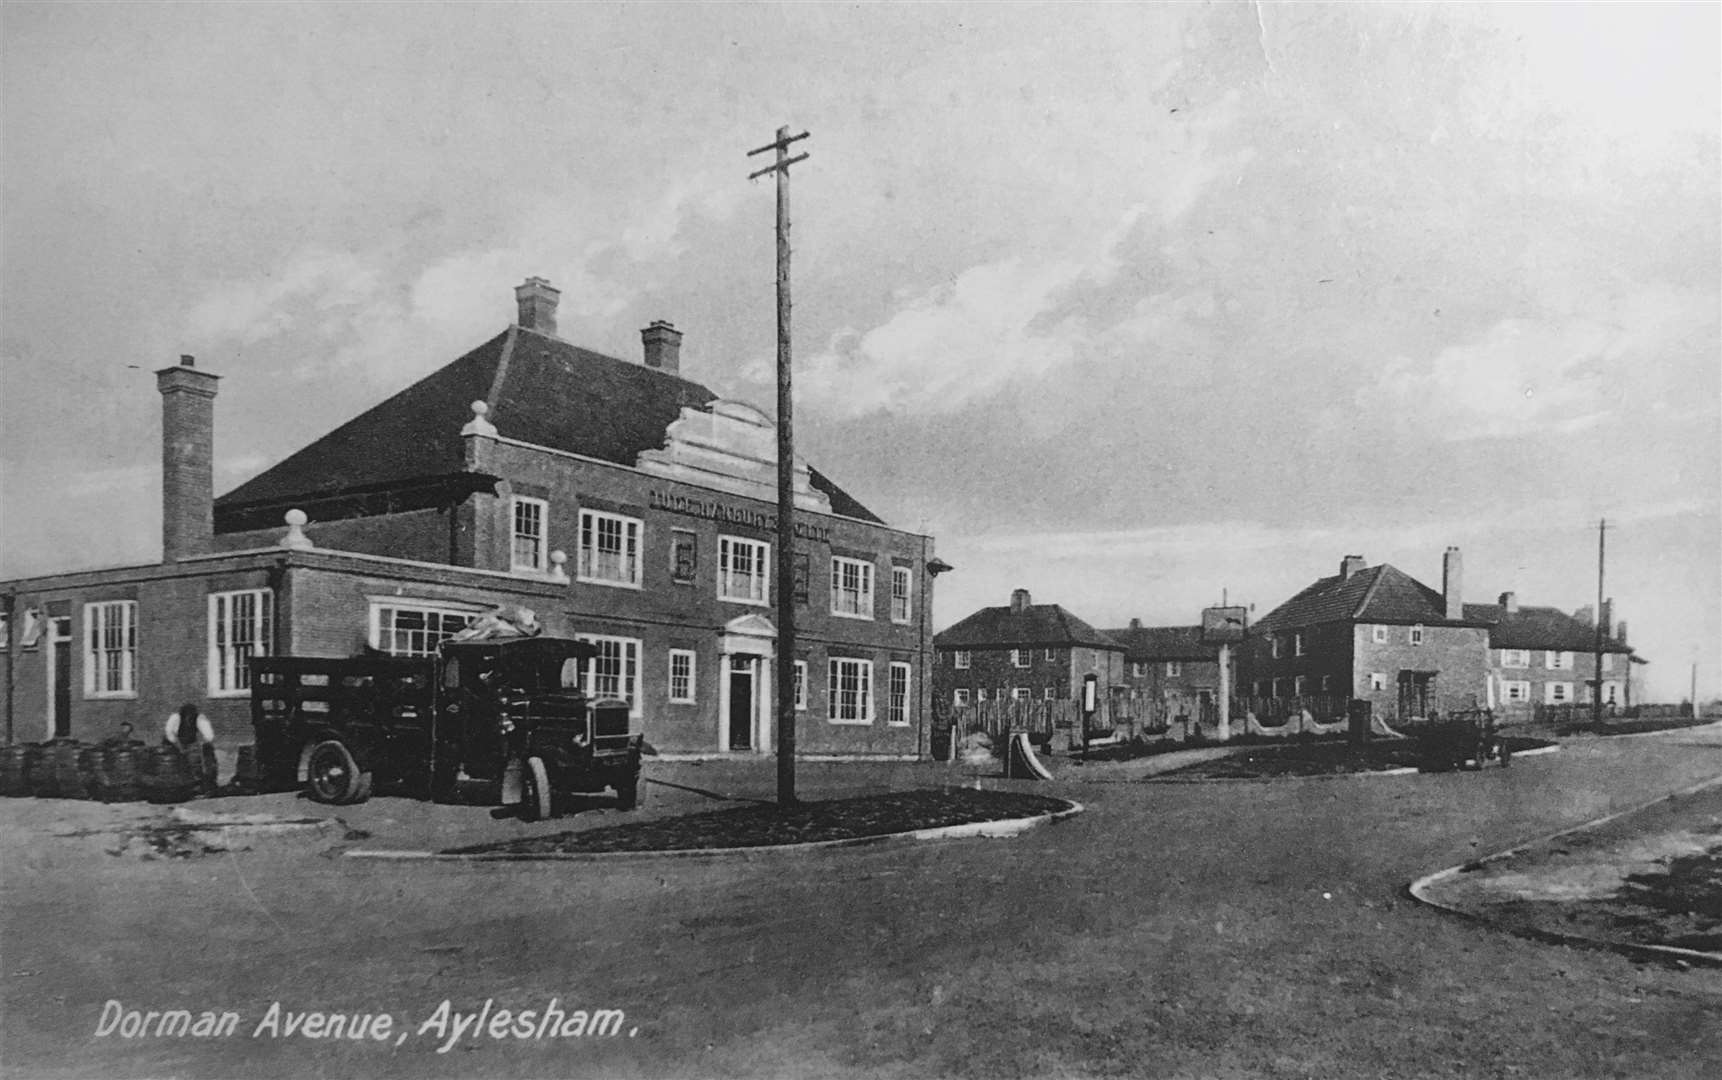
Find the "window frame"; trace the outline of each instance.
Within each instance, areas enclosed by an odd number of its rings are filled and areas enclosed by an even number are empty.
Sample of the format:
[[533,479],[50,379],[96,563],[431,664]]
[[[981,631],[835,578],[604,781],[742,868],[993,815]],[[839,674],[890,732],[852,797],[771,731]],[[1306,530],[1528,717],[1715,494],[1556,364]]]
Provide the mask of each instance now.
[[[669,563],[670,580],[675,584],[695,584],[698,576],[698,534],[695,530],[676,527],[671,527],[670,532]],[[688,550],[687,570],[684,576],[680,557],[682,545],[685,541]]]
[[1387,676],[1385,672],[1368,672],[1369,686],[1370,692],[1380,692],[1388,690]]
[[972,650],[952,650],[952,657],[953,670],[970,670],[972,663]]
[[[235,698],[248,696],[252,690],[248,658],[271,655],[273,648],[273,591],[267,588],[215,591],[207,595],[207,618],[206,693],[209,698]],[[239,642],[232,641],[233,606],[240,597],[250,597],[254,602],[250,629],[254,637],[249,641]],[[242,654],[236,651],[229,654],[223,651],[250,645],[250,651]]]
[[[84,698],[94,700],[123,700],[137,698],[138,638],[138,601],[132,598],[86,602],[83,606],[85,627]],[[110,613],[121,612],[118,628],[110,626]],[[118,648],[111,646],[108,636],[116,630],[119,637]]]
[[1546,670],[1573,670],[1574,652],[1565,650],[1545,650],[1545,660]]
[[1010,694],[1010,701],[1028,701],[1032,700],[1032,688],[1026,687],[1012,687]]
[[[619,697],[629,702],[631,718],[643,716],[642,660],[644,651],[642,639],[615,635],[581,633],[574,635],[575,640],[588,642],[599,647],[601,653],[592,657],[583,667],[581,690],[590,698]],[[617,675],[620,684],[629,682],[629,667],[632,666],[631,691],[617,694],[602,694],[597,690],[598,668],[604,648],[611,645],[619,646],[621,670]]]
[[[391,656],[408,657],[426,657],[436,655],[437,645],[492,609],[494,605],[483,605],[457,601],[430,600],[413,598],[368,596],[367,627],[367,641],[370,646]],[[442,618],[457,616],[465,618],[466,624],[456,630],[433,631],[439,635],[423,650],[398,651],[383,644],[383,611],[410,612]],[[406,633],[433,633],[429,629],[421,631],[399,631]]]
[[970,692],[969,688],[953,688],[953,707],[961,708],[970,706]]
[[[643,561],[641,556],[644,536],[644,522],[640,519],[604,510],[581,508],[579,518],[575,581],[582,583],[617,588],[641,589],[643,585]],[[600,525],[616,524],[621,526],[622,550],[615,556],[623,562],[627,572],[625,577],[606,576],[593,572],[600,557],[607,555],[598,544]]]
[[[549,534],[550,506],[548,499],[516,494],[509,497],[510,549],[509,569],[511,573],[545,573],[549,566],[550,538]],[[524,535],[521,530],[521,516],[523,510],[532,510],[536,516],[537,532],[535,537],[527,536],[537,547],[530,564],[519,559],[519,545]]]
[[[912,682],[912,664],[900,661],[890,661],[887,670],[886,727],[906,727],[910,725],[910,693]],[[899,694],[898,681],[901,674],[901,691]]]
[[[832,656],[828,660],[828,700],[827,719],[830,724],[844,726],[869,726],[874,722],[873,661],[865,658]],[[854,694],[857,698],[852,702],[846,699],[848,692],[841,687],[845,669],[856,673]],[[846,715],[850,704],[854,705],[859,715]]]
[[[719,537],[719,556],[717,597],[720,601],[758,606],[769,606],[772,550],[770,542],[722,533]],[[733,595],[728,590],[736,574],[734,567],[736,551],[743,547],[751,549],[750,554],[758,569],[749,577],[757,580],[757,589],[750,589],[748,595]]]
[[1531,665],[1531,651],[1526,649],[1514,649],[1502,648],[1500,652],[1500,664],[1503,669],[1522,670],[1528,670]]
[[1182,672],[1181,661],[1172,660],[1165,662],[1165,676],[1169,678],[1182,677]]
[[[697,651],[690,649],[672,648],[667,651],[668,667],[667,700],[673,704],[697,704]],[[677,682],[678,678],[677,665],[678,660],[684,660],[686,664],[686,672],[681,676],[685,681],[685,690],[681,695],[677,694]]]
[[807,660],[793,660],[794,682],[794,709],[799,712],[805,712],[808,707],[808,682],[807,673],[808,669]]
[[[874,581],[876,568],[871,561],[833,554],[830,575],[830,614],[835,617],[870,621],[874,620],[875,588]],[[842,610],[839,605],[839,597],[849,591],[841,582],[843,572],[850,569],[855,570],[864,583],[864,589],[856,588],[854,601],[855,612]]]
[[1531,703],[1533,699],[1532,690],[1532,683],[1528,680],[1501,680],[1503,704],[1526,703]]
[[1032,649],[1010,649],[1010,663],[1013,668],[1026,669],[1032,666]]
[[1414,624],[1408,628],[1407,639],[1408,645],[1415,646],[1421,646],[1425,643],[1426,637],[1426,627],[1422,624]]
[[1387,625],[1383,624],[1372,624],[1371,629],[1371,635],[1372,643],[1379,644],[1387,644],[1389,637],[1389,629]]
[[1549,681],[1544,683],[1544,703],[1549,705],[1572,704],[1576,703],[1577,699],[1573,692],[1573,684],[1565,681]]
[[[891,569],[891,621],[896,624],[910,624],[913,620],[913,572],[910,568],[894,565]],[[899,612],[899,600],[901,604],[901,612]],[[899,583],[903,587],[899,591]]]
[[1306,643],[1304,633],[1300,631],[1293,633],[1293,656],[1304,656],[1306,653]]

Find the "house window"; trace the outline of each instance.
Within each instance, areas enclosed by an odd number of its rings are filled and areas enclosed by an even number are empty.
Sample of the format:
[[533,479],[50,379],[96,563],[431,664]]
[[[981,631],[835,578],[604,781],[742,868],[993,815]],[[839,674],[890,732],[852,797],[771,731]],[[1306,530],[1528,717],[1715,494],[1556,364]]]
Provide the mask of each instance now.
[[1031,700],[1032,693],[1030,688],[1022,687],[1016,687],[1011,690],[1011,696],[1012,700],[1021,701],[1026,701]]
[[1569,651],[1547,651],[1545,660],[1547,669],[1562,670],[1571,669],[1573,665],[1573,653]]
[[1377,672],[1373,672],[1369,674],[1369,689],[1372,691],[1383,691],[1387,689],[1387,678],[1385,673]]
[[800,551],[795,553],[792,565],[793,595],[794,602],[799,605],[809,604],[810,590],[810,555],[806,552]]
[[1283,696],[1283,688],[1285,680],[1277,677],[1271,680],[1271,696],[1277,699]]
[[1530,655],[1528,650],[1512,649],[1501,649],[1501,664],[1502,668],[1524,669],[1530,667]]
[[1421,625],[1415,625],[1409,628],[1408,635],[1408,644],[1415,646],[1421,646],[1424,642],[1425,628]]
[[1177,661],[1167,661],[1165,667],[1165,673],[1167,677],[1177,677],[1181,676],[1181,662]]
[[1531,700],[1531,684],[1527,681],[1503,681],[1502,685],[1504,701],[1508,703],[1523,703]]
[[961,670],[969,669],[971,665],[971,653],[966,650],[958,650],[953,652],[952,657],[954,669]]
[[807,662],[802,660],[795,660],[794,665],[794,708],[798,711],[805,711],[807,707]]
[[582,510],[580,516],[580,537],[577,579],[583,582],[639,587],[641,583],[639,551],[641,524],[639,520],[594,510]]
[[591,698],[619,698],[628,701],[632,715],[641,714],[640,669],[641,640],[620,637],[580,634],[576,638],[596,645],[598,650],[587,666],[584,692]]
[[251,657],[269,655],[272,642],[272,593],[265,589],[210,594],[208,602],[208,691],[211,696],[243,695],[251,688],[250,661]]
[[893,662],[889,665],[888,678],[887,725],[906,726],[909,722],[909,698],[910,664],[901,662]]
[[10,647],[9,633],[10,631],[10,615],[8,612],[0,611],[0,650],[7,649]]
[[1027,668],[1031,666],[1031,650],[1023,649],[1012,649],[1010,652],[1011,663],[1013,667],[1020,668]]
[[1306,690],[1306,677],[1302,675],[1294,676],[1293,683],[1293,694],[1296,698],[1305,696]]
[[1331,675],[1325,674],[1320,676],[1320,690],[1323,694],[1329,692],[1331,688]]
[[1601,666],[1600,670],[1605,673],[1612,672],[1615,665],[1615,654],[1607,653],[1601,654]]
[[695,677],[696,655],[692,650],[671,649],[668,654],[669,660],[669,700],[674,703],[693,703],[695,699]]
[[1055,700],[1057,695],[1056,687],[1051,686],[1044,687],[1043,696],[1043,700]]
[[1056,649],[1049,648],[1044,650],[1044,660],[1048,662],[1056,662]]
[[697,571],[697,535],[690,530],[672,529],[671,534],[670,567],[672,580],[679,583],[692,583],[695,579]]
[[988,691],[985,687],[976,689],[976,699],[977,703],[985,703],[988,699]]
[[135,601],[126,600],[86,604],[84,610],[88,636],[85,670],[85,692],[87,697],[130,697],[136,694],[137,606]]
[[1372,626],[1372,642],[1379,644],[1383,644],[1387,643],[1389,634],[1388,627],[1384,625],[1377,624]]
[[1563,682],[1550,682],[1544,684],[1545,694],[1545,704],[1557,704],[1568,703],[1572,701],[1572,684]]
[[970,691],[966,688],[958,688],[953,691],[953,704],[957,707],[967,707],[970,702]]
[[1609,681],[1603,683],[1603,699],[1605,704],[1610,705],[1615,705],[1619,704],[1620,686],[1618,682]]
[[869,660],[834,657],[829,659],[829,721],[836,724],[869,724],[872,719],[872,664]]
[[511,569],[515,571],[540,572],[546,570],[548,504],[545,500],[522,496],[512,496],[511,502],[512,537],[511,556]]
[[370,611],[370,641],[373,647],[394,656],[434,656],[440,642],[466,628],[483,610],[475,606],[450,606],[373,602]]
[[873,618],[873,565],[865,561],[838,556],[833,556],[831,572],[831,612],[839,616],[869,619]]
[[1295,656],[1301,656],[1305,655],[1305,639],[1303,633],[1298,632],[1293,634],[1293,650]]
[[1131,673],[1133,677],[1138,678],[1146,677],[1148,665],[1143,662],[1132,662],[1131,667]]
[[731,536],[719,536],[719,599],[763,605],[767,602],[767,585],[769,569],[769,544]]
[[911,618],[911,603],[912,573],[910,569],[905,567],[892,567],[891,619],[898,623],[908,623]]
[[1281,655],[1281,638],[1279,634],[1270,635],[1270,649],[1272,658],[1279,658]]

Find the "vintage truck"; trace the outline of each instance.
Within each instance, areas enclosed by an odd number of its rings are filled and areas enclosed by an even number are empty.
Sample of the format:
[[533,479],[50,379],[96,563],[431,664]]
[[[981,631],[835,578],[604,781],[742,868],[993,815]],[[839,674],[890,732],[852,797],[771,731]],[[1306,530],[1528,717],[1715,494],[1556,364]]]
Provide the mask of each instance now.
[[631,721],[628,701],[589,697],[580,687],[596,647],[581,641],[537,636],[496,640],[444,641],[432,657],[402,658],[378,654],[347,658],[266,657],[253,660],[252,714],[259,774],[265,790],[303,789],[316,801],[339,804],[363,801],[375,790],[394,789],[447,801],[468,781],[493,785],[500,802],[532,820],[550,816],[558,793],[614,790],[623,809],[637,806],[643,738]]

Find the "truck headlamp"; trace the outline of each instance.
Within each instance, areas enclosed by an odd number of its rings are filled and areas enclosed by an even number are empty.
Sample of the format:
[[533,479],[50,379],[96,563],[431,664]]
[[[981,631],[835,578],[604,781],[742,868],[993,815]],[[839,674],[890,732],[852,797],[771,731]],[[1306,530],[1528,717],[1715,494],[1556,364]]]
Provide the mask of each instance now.
[[504,715],[499,721],[498,726],[501,733],[506,734],[510,733],[514,730],[516,725],[512,719]]

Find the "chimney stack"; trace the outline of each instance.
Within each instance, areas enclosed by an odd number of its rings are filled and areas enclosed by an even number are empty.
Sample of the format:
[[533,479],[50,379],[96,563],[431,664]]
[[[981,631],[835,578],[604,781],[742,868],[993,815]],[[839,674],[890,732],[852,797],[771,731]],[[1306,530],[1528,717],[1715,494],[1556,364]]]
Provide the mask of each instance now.
[[668,321],[656,320],[641,330],[645,366],[672,374],[679,374],[679,349],[683,335]]
[[1366,559],[1361,555],[1345,555],[1342,560],[1340,568],[1340,576],[1344,581],[1364,569],[1366,565]]
[[1605,636],[1613,634],[1615,627],[1613,619],[1613,600],[1611,596],[1602,600],[1599,617],[1599,623]]
[[1624,646],[1628,644],[1627,621],[1621,620],[1616,627],[1615,641],[1619,644]]
[[1444,617],[1450,620],[1463,619],[1462,578],[1462,560],[1460,549],[1455,546],[1448,546],[1445,552],[1443,562],[1443,595],[1445,608]]
[[1575,610],[1574,614],[1574,618],[1581,623],[1588,627],[1595,627],[1596,623],[1595,610],[1592,605],[1586,604]]
[[1502,609],[1504,614],[1517,614],[1519,607],[1516,596],[1516,592],[1510,591],[1499,594],[1499,604]]
[[1010,609],[1012,614],[1023,614],[1031,605],[1030,591],[1026,589],[1019,588],[1012,591]]
[[1129,629],[1134,630],[1139,630],[1143,627],[1140,618],[1131,618],[1129,622]]
[[550,336],[557,336],[556,315],[560,292],[546,280],[535,276],[528,278],[515,289],[518,309],[517,325]]
[[213,425],[218,376],[196,369],[194,357],[182,354],[179,364],[156,371],[158,388],[162,398],[162,439],[163,561],[170,562],[210,551],[213,538]]

